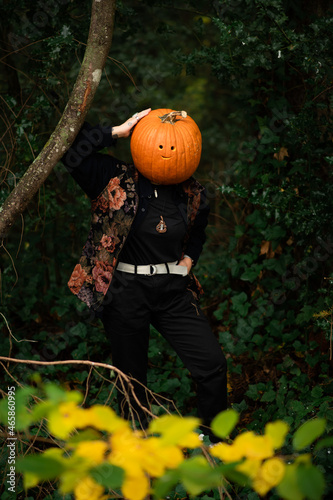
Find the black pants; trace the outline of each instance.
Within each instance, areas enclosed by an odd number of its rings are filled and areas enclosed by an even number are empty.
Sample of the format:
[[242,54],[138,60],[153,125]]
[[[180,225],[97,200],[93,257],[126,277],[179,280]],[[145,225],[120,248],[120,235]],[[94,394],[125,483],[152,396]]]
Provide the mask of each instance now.
[[[106,334],[110,341],[113,365],[147,386],[149,328],[151,323],[172,346],[186,367],[190,372],[197,385],[197,397],[198,415],[203,421],[204,425],[209,425],[216,414],[227,408],[227,378],[226,360],[207,320],[198,306],[191,291],[187,289],[190,276],[167,275],[141,276],[117,271],[113,277],[108,296],[109,300],[103,311],[103,322]],[[143,405],[148,406],[145,390],[138,384],[135,388],[136,394]],[[122,402],[120,396],[120,407]]]

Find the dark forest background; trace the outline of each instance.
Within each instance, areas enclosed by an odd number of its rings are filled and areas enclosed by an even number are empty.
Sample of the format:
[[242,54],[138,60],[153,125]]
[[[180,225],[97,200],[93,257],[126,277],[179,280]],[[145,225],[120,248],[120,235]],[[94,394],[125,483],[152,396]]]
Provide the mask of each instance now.
[[[228,360],[230,404],[242,414],[239,428],[262,430],[266,422],[282,418],[294,429],[314,415],[327,418],[327,433],[333,431],[332,384],[333,266],[333,129],[332,125],[333,55],[333,15],[330,0],[269,0],[191,1],[118,1],[112,46],[103,76],[87,120],[118,125],[145,107],[183,109],[198,123],[203,135],[203,155],[196,177],[207,187],[211,210],[205,248],[195,271],[206,292],[201,304]],[[0,247],[0,315],[1,355],[43,361],[83,359],[113,363],[100,321],[91,319],[85,308],[71,293],[66,284],[79,256],[89,229],[89,200],[59,163]],[[82,62],[90,21],[91,0],[50,0],[36,3],[25,0],[3,0],[0,7],[0,138],[1,142],[0,201],[1,205],[48,139],[62,114]],[[161,396],[172,397],[181,414],[195,413],[194,390],[190,376],[157,332],[151,331],[149,387]],[[85,367],[61,366],[39,367],[1,363],[1,375],[3,388],[13,379],[23,385],[30,383],[39,371],[43,381],[51,380],[81,391],[88,389],[88,404],[106,401],[110,396],[110,373],[89,375]],[[315,462],[326,475],[328,499],[333,472],[331,456],[326,449],[316,452]],[[119,140],[111,154],[130,162],[129,140]],[[253,500],[259,497],[246,489],[238,491],[238,498]],[[151,407],[157,415],[162,411],[156,400]],[[185,493],[176,491],[173,498],[183,498]]]

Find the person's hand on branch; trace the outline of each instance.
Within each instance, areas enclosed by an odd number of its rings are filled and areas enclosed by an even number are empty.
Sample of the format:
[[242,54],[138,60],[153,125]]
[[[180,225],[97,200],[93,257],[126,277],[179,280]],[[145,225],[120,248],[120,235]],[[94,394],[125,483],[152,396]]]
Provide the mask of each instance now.
[[136,113],[122,124],[118,126],[112,127],[112,136],[114,139],[119,138],[124,138],[129,137],[133,128],[138,122],[141,119],[147,115],[151,110],[151,107],[140,112]]

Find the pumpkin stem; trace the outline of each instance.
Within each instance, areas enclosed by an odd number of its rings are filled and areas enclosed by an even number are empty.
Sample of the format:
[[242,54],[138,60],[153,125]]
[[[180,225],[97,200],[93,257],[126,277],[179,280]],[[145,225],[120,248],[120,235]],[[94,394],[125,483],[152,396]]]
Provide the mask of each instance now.
[[175,124],[177,120],[178,115],[179,116],[182,118],[186,118],[187,116],[187,112],[185,111],[173,111],[171,112],[159,117],[160,118],[162,123],[168,123]]

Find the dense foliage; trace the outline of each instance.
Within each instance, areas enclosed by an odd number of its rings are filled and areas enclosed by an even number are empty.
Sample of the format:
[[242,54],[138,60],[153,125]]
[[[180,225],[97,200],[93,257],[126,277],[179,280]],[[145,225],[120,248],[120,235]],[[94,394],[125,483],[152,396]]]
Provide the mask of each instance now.
[[[158,500],[166,497],[177,483],[193,496],[212,488],[219,488],[223,499],[229,481],[247,485],[264,497],[274,486],[283,500],[291,500],[320,498],[325,487],[325,482],[322,472],[311,463],[311,453],[302,453],[323,434],[326,424],[325,419],[313,419],[301,425],[292,438],[293,456],[283,456],[281,450],[289,430],[289,425],[280,420],[265,425],[263,436],[252,431],[242,432],[230,443],[221,442],[210,448],[204,445],[198,427],[200,422],[198,418],[167,415],[152,420],[146,431],[131,428],[130,423],[120,417],[108,405],[95,405],[82,409],[83,395],[75,391],[66,391],[52,384],[38,384],[38,389],[27,386],[16,391],[15,386],[8,388],[8,398],[0,402],[0,422],[8,426],[9,432],[23,431],[26,439],[33,439],[34,435],[29,435],[29,429],[35,424],[50,434],[54,445],[43,452],[18,458],[17,469],[24,474],[24,488],[29,489],[47,480],[58,480],[60,492],[65,495],[71,493],[76,500],[101,500],[123,497],[129,500],[144,500],[148,495]],[[211,424],[213,432],[222,440],[228,438],[238,421],[238,414],[234,409],[228,409],[215,417]],[[11,484],[10,491],[15,489],[15,467],[12,466],[7,483]],[[333,440],[321,439],[315,446],[315,450],[327,447]],[[15,457],[15,443],[10,441],[10,456]],[[30,404],[31,396],[38,404]]]
[[[152,2],[118,2],[114,38],[109,60],[88,120],[117,124],[144,107],[184,109],[196,120],[203,134],[203,154],[197,177],[207,186],[211,207],[208,240],[196,271],[206,291],[203,306],[228,359],[230,402],[242,414],[239,427],[261,431],[269,420],[283,419],[293,431],[305,420],[315,416],[327,418],[327,433],[333,430],[332,388],[332,270],[333,238],[331,222],[333,207],[332,81],[333,77],[332,11],[329,1],[238,0],[177,2],[156,0]],[[89,225],[89,201],[59,164],[1,247],[1,316],[2,353],[13,357],[49,361],[73,358],[112,362],[101,326],[68,291],[66,283],[83,245]],[[89,25],[90,1],[56,0],[36,5],[26,0],[10,0],[0,5],[2,41],[0,85],[1,99],[1,142],[4,161],[0,173],[0,205],[48,138],[64,108],[82,60]],[[190,377],[157,332],[151,331],[149,387],[161,396],[152,402],[152,411],[161,415],[171,395],[182,414],[194,413],[194,391]],[[83,367],[49,366],[40,370],[44,380],[55,380],[82,391],[87,387],[89,404],[112,402],[110,373],[94,372],[94,377]],[[315,453],[314,460],[327,477],[326,498],[332,496],[332,457],[324,448]],[[10,364],[1,370],[6,384],[12,375],[17,383],[26,384],[35,367]],[[114,155],[129,161],[129,143],[119,141]],[[238,488],[237,497],[255,500],[257,494]],[[184,491],[178,488],[172,498],[184,497]],[[289,440],[283,453],[292,452]]]

